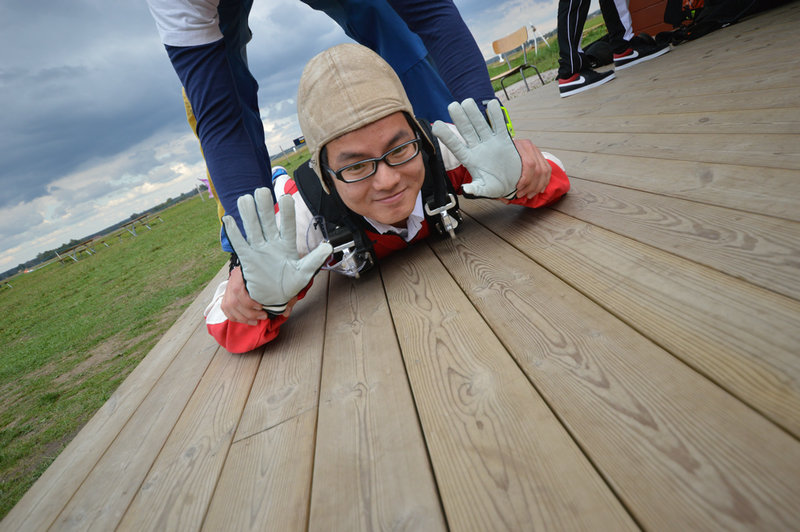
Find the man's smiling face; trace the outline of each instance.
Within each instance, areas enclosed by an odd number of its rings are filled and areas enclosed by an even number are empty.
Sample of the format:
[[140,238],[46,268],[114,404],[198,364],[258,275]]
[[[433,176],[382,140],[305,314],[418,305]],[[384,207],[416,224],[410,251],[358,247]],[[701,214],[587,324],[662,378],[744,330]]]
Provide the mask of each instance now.
[[[361,181],[353,183],[346,183],[335,178],[331,179],[336,190],[347,207],[356,213],[382,223],[403,227],[414,208],[417,196],[423,184],[425,172],[422,155],[418,155],[402,165],[392,167],[384,162],[378,163],[376,174]],[[326,145],[327,163],[330,168],[337,170],[347,165],[366,159],[379,157],[405,142],[413,140],[416,136],[402,112],[397,112],[335,139]]]

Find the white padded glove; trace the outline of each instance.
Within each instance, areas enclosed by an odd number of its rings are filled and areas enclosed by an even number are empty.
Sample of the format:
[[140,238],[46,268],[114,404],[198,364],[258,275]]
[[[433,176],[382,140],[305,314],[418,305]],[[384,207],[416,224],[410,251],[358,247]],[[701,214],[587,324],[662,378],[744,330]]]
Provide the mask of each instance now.
[[281,220],[281,230],[277,228],[271,191],[267,188],[258,188],[253,195],[241,195],[237,201],[247,240],[242,235],[234,219],[230,215],[223,216],[223,223],[228,237],[240,261],[245,285],[250,296],[262,305],[265,310],[275,315],[284,312],[288,302],[298,294],[311,280],[332,252],[330,243],[322,242],[305,257],[300,258],[297,250],[294,199],[288,195],[280,196],[279,201]]
[[439,139],[467,169],[472,177],[472,182],[464,185],[462,189],[466,196],[514,199],[516,192],[516,186],[522,174],[522,160],[506,128],[504,116],[498,100],[491,100],[487,106],[487,113],[490,123],[487,122],[474,100],[470,98],[461,103],[453,102],[448,107],[449,114],[463,141],[443,122],[437,120],[432,127],[433,132]]

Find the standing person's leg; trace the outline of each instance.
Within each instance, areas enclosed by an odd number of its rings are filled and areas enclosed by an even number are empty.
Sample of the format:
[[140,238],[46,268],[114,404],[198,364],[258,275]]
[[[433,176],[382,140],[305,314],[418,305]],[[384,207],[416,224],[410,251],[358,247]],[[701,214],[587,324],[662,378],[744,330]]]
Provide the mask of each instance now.
[[559,47],[559,63],[558,78],[568,78],[584,69],[588,64],[585,58],[579,51],[582,33],[590,4],[590,0],[560,0],[558,5],[557,26],[557,36]]
[[[229,63],[241,114],[242,123],[253,147],[258,168],[258,184],[272,189],[271,166],[257,99],[258,84],[249,70],[247,62],[246,47],[252,36],[247,23],[253,0],[221,0],[218,6],[219,23],[225,45],[225,54]],[[226,213],[211,173],[207,168],[207,177],[217,205],[218,216],[220,220]],[[183,95],[188,122],[197,136],[197,124],[194,112],[185,91]],[[233,249],[221,224],[220,236],[221,246],[224,251],[233,252]]]
[[557,78],[560,96],[565,97],[579,93],[614,79],[614,71],[598,72],[591,69],[587,60],[580,49],[580,43],[589,7],[590,0],[560,0],[558,8],[558,19],[559,67]]
[[631,17],[628,6],[628,0],[599,0],[599,2],[609,35],[609,42],[614,54],[615,69],[623,69],[667,53],[670,49],[668,44],[657,45],[634,35]]
[[301,0],[314,9],[324,12],[340,25],[348,36],[382,56],[392,67],[400,78],[417,116],[423,117],[432,122],[438,119],[450,121],[446,106],[453,101],[453,97],[434,66],[428,59],[428,52],[419,37],[410,30],[400,17],[385,0]]
[[252,37],[248,24],[249,15],[252,5],[252,0],[220,0],[218,11],[220,19],[220,29],[223,34],[228,58],[236,86],[237,93],[243,114],[243,123],[257,153],[258,162],[264,177],[264,186],[272,188],[270,161],[257,96],[258,84],[249,69],[247,58],[246,47]]
[[628,7],[628,0],[598,0],[609,37],[609,43],[614,53],[620,53],[625,51],[633,37],[632,20]]
[[490,81],[485,61],[475,40],[452,0],[387,0],[414,33],[420,36],[453,97],[459,102],[471,97],[480,104],[496,97]]

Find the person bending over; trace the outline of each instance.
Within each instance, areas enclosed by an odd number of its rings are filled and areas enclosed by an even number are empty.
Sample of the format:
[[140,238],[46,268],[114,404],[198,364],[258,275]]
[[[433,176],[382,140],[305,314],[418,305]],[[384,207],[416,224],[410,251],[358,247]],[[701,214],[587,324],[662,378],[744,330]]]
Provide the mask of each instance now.
[[296,171],[294,179],[279,171],[273,185],[279,208],[274,207],[270,190],[265,187],[238,198],[238,205],[247,238],[243,237],[233,217],[223,217],[225,231],[234,249],[230,276],[217,290],[205,313],[208,331],[230,352],[247,352],[274,339],[297,301],[302,298],[321,267],[356,276],[389,254],[434,234],[453,235],[460,221],[456,196],[489,198],[534,208],[549,205],[569,190],[569,180],[559,159],[538,150],[528,139],[511,140],[498,101],[491,101],[487,107],[488,122],[474,100],[450,103],[449,110],[453,124],[437,121],[433,126],[415,117],[401,82],[389,65],[374,52],[358,44],[340,44],[321,53],[307,63],[298,86],[298,118],[312,159]]

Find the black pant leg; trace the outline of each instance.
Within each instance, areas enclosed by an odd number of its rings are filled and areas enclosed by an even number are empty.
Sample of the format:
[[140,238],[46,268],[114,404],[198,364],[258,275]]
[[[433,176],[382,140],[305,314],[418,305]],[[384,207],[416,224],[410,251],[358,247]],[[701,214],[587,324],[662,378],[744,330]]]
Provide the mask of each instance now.
[[623,16],[630,25],[630,15],[628,11],[628,0],[598,0],[609,36],[609,43],[614,53],[620,53],[625,51],[629,45],[629,41],[625,39],[627,29],[623,21]]
[[482,102],[495,98],[484,58],[473,36],[452,0],[388,0],[388,2],[406,23],[412,32],[416,33],[422,40],[443,80],[455,100],[459,102],[472,97],[481,108]]
[[559,64],[558,77],[566,78],[589,65],[578,51],[583,30],[590,5],[590,0],[559,0],[557,26],[559,50]]

